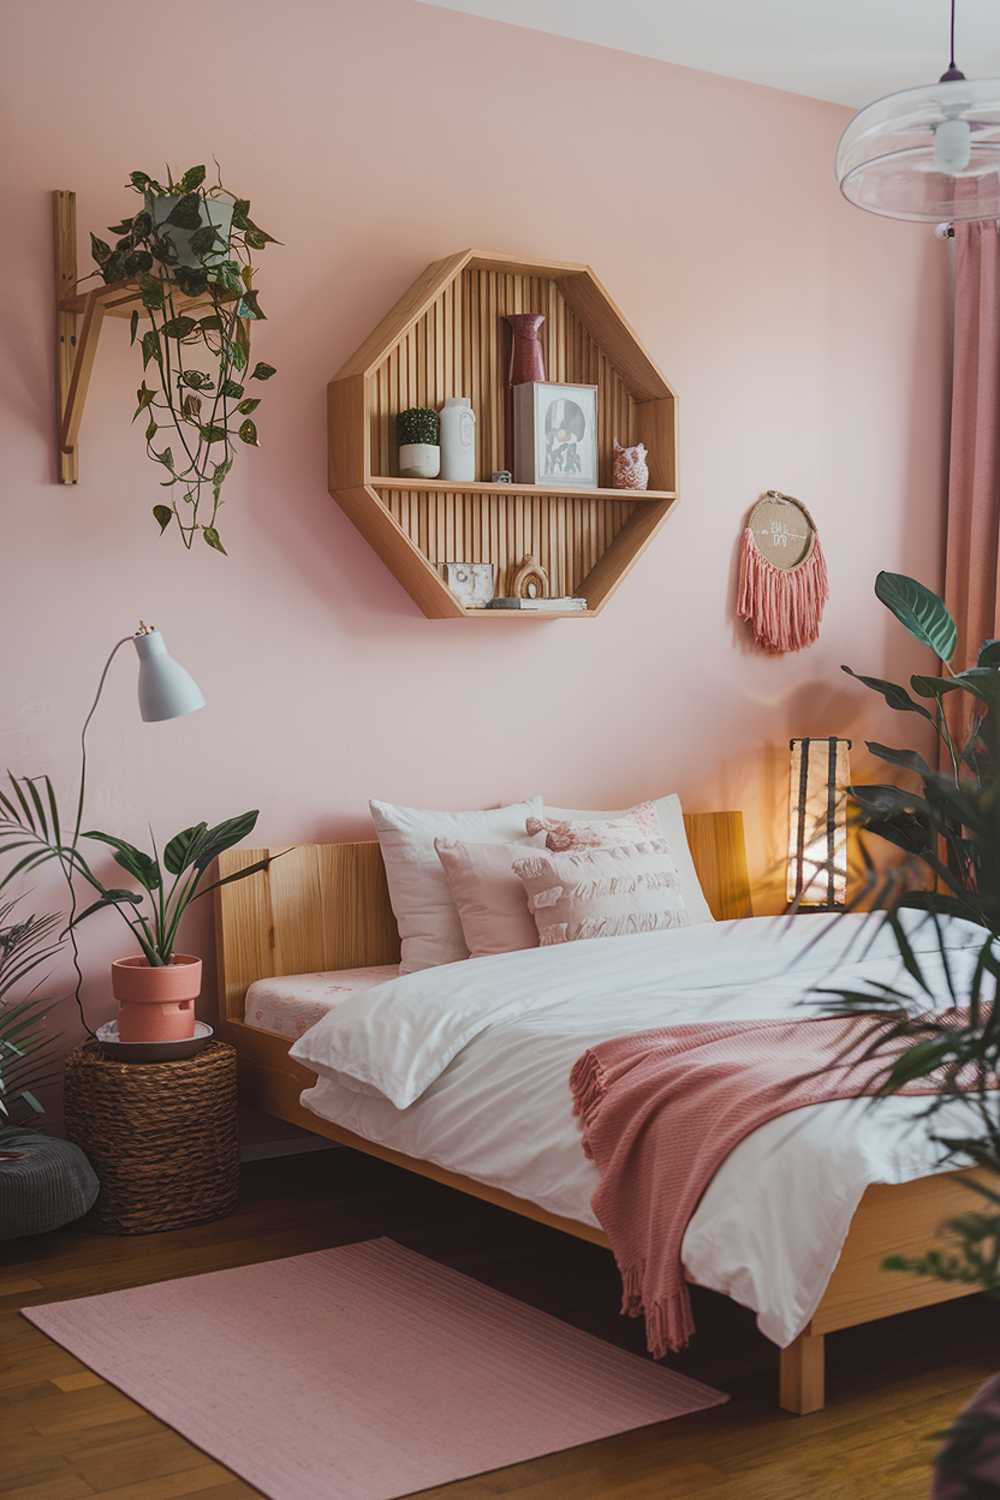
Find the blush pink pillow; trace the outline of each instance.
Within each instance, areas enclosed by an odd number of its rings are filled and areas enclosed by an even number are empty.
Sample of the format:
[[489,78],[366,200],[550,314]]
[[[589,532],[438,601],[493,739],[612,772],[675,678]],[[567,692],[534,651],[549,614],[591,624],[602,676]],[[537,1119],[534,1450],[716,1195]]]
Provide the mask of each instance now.
[[619,816],[597,819],[565,819],[529,817],[525,826],[529,834],[546,833],[546,846],[553,851],[558,852],[580,849],[618,846],[661,836],[662,828],[656,807],[651,801],[635,806]]
[[514,861],[529,849],[544,849],[544,836],[540,835],[517,844],[480,844],[441,838],[435,839],[435,848],[460,920],[465,942],[472,958],[539,946],[538,931],[529,910],[523,885],[514,873]]
[[563,852],[544,852],[516,857],[513,870],[524,885],[541,946],[585,939],[642,933],[689,925],[690,921],[682,894],[679,873],[663,837],[615,847],[592,847]]

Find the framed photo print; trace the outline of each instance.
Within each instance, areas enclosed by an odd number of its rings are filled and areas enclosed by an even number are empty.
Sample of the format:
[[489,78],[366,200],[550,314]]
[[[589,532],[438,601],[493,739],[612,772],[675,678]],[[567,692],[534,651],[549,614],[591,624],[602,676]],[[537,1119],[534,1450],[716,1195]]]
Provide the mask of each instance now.
[[597,386],[533,382],[514,386],[514,478],[517,483],[548,485],[558,488],[596,488],[598,483],[597,414]]

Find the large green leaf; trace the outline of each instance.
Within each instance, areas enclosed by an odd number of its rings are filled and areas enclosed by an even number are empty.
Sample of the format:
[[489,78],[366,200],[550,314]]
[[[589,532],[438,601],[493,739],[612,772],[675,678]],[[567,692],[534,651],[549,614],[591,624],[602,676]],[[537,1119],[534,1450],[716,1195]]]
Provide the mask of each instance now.
[[1000,702],[1000,670],[994,667],[977,667],[955,674],[952,680],[957,686],[963,688],[982,700],[995,706]]
[[197,165],[186,170],[181,178],[180,189],[182,193],[189,193],[201,186],[205,179],[206,169],[204,165]]
[[917,581],[907,576],[882,571],[876,576],[875,594],[915,638],[935,652],[942,661],[950,661],[955,649],[957,637],[956,625],[943,601],[935,594]]
[[259,810],[253,810],[224,821],[207,830],[203,843],[194,862],[201,871],[221,853],[239,843],[253,831],[259,816]]
[[916,702],[902,686],[885,680],[858,673],[848,666],[842,665],[841,669],[872,690],[880,694],[889,706],[898,711],[908,711],[915,712],[931,721],[933,716],[923,705]]
[[193,863],[198,856],[202,841],[207,832],[207,824],[203,822],[183,830],[169,840],[163,852],[163,863],[168,872],[174,875],[180,874]]
[[144,889],[151,892],[159,888],[161,884],[161,874],[157,862],[148,854],[120,838],[98,831],[84,832],[83,837],[104,843],[115,850],[115,862],[141,884]]
[[895,749],[876,742],[866,742],[868,750],[877,757],[891,764],[913,772],[923,778],[935,780],[937,774],[917,751]]
[[195,191],[184,193],[178,200],[167,218],[166,223],[185,230],[197,230],[201,223],[201,196]]
[[977,667],[1000,667],[1000,639],[988,639],[981,644],[977,660]]
[[961,691],[961,684],[956,677],[934,677],[918,674],[914,674],[911,678],[911,686],[914,692],[925,698],[939,698],[953,691]]
[[77,915],[69,925],[73,927],[77,926],[87,918],[98,911],[111,906],[127,905],[140,906],[143,898],[136,893],[125,889],[111,889],[105,891],[99,899]]

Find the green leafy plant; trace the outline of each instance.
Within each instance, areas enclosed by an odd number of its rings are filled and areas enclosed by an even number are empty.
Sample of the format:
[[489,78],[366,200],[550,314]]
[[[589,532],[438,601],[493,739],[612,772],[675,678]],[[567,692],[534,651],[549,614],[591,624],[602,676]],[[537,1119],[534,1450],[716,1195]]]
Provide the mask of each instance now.
[[33,915],[13,921],[16,902],[0,903],[0,1126],[10,1124],[22,1109],[38,1114],[45,1113],[34,1090],[58,1078],[57,1037],[50,1036],[43,1025],[52,1003],[37,994],[37,984],[30,984],[28,994],[16,1001],[12,995],[60,950],[57,915]]
[[[933,651],[944,666],[944,675],[913,674],[908,687],[841,668],[883,698],[897,712],[917,715],[933,727],[948,773],[939,775],[919,752],[868,741],[869,752],[895,769],[914,774],[920,783],[919,792],[895,785],[856,786],[851,789],[863,827],[911,855],[923,858],[934,874],[970,894],[980,888],[980,863],[994,856],[984,845],[968,838],[963,830],[964,790],[968,785],[982,790],[992,781],[996,764],[997,714],[1000,697],[1000,641],[988,640],[981,646],[974,666],[956,671],[952,666],[958,631],[942,599],[920,583],[906,576],[882,572],[876,578],[875,593],[915,639]],[[958,694],[964,711],[949,722],[948,699]],[[981,898],[989,902],[999,894],[985,886]],[[1000,920],[999,905],[986,916]]]
[[[77,876],[96,893],[96,899],[79,913],[72,909],[69,926],[71,930],[100,910],[114,908],[130,930],[141,951],[153,967],[171,963],[180,922],[191,904],[223,885],[246,878],[268,867],[270,859],[259,860],[225,877],[204,884],[209,865],[221,854],[246,838],[256,826],[258,813],[255,809],[210,827],[203,822],[184,829],[168,841],[161,855],[150,830],[152,852],[147,852],[119,837],[100,831],[78,832],[67,842],[61,836],[56,800],[49,777],[26,778],[9,775],[10,792],[0,792],[0,853],[20,856],[0,879],[0,892],[19,876],[57,860],[71,885]],[[107,885],[96,873],[79,845],[80,838],[112,849],[115,863],[134,880],[139,890]]]
[[[872,904],[871,920],[890,927],[909,985],[881,985],[875,990],[832,989],[821,996],[827,1013],[874,1018],[859,1057],[887,1057],[879,1095],[892,1095],[915,1079],[934,1082],[921,1114],[947,1162],[972,1162],[982,1171],[978,1182],[969,1184],[982,1203],[944,1225],[947,1248],[912,1257],[890,1256],[885,1268],[981,1288],[1000,1298],[1000,1190],[989,1179],[1000,1179],[1000,1013],[995,1001],[1000,977],[1000,730],[1000,640],[985,641],[972,668],[952,669],[958,630],[942,599],[913,579],[881,572],[875,592],[915,639],[930,649],[944,665],[945,676],[912,675],[909,689],[875,678],[858,678],[897,711],[925,718],[935,730],[946,769],[938,770],[917,753],[870,743],[870,751],[917,780],[913,791],[893,786],[853,787],[862,831],[878,835],[904,852],[900,863],[879,872],[861,839],[864,872],[852,905]],[[944,1468],[966,1471],[976,1460],[983,1439],[1000,1437],[997,1420],[981,1410],[958,1418],[937,1461]],[[958,917],[980,929],[968,963],[959,966],[947,943],[948,919]],[[934,924],[933,969],[910,941],[914,922]],[[960,1101],[971,1112],[969,1128],[961,1135],[939,1124],[944,1110]],[[963,706],[953,725],[945,715],[946,700]],[[925,915],[906,916],[907,907]]]
[[256,412],[261,398],[247,391],[249,381],[268,381],[277,371],[268,363],[250,364],[250,324],[265,317],[253,285],[253,253],[277,241],[250,218],[250,201],[227,193],[220,182],[207,188],[202,164],[188,169],[176,181],[169,170],[165,186],[143,171],[132,171],[128,186],[143,198],[143,208],[110,228],[114,244],[91,234],[91,250],[105,283],[137,280],[146,324],[140,338],[140,312],[131,313],[131,342],[138,340],[144,366],[133,421],[143,417],[147,453],[164,475],[160,484],[171,493],[152,510],[162,535],[173,524],[189,550],[199,533],[208,546],[224,554],[219,525],[223,483],[233,467],[237,445],[259,446]]
[[411,408],[400,412],[396,418],[398,440],[400,444],[424,444],[438,446],[440,438],[440,420],[438,412],[428,408]]

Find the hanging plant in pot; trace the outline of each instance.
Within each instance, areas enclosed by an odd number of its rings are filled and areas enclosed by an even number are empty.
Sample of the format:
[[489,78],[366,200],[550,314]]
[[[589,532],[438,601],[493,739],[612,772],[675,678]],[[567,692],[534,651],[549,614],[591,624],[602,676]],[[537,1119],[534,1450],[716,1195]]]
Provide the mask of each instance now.
[[189,550],[198,536],[212,549],[225,554],[219,527],[223,483],[232,469],[238,444],[259,447],[255,413],[261,402],[248,383],[268,381],[277,371],[265,362],[250,363],[250,324],[264,318],[253,283],[253,253],[277,241],[250,218],[250,201],[228,193],[221,183],[205,188],[205,166],[194,166],[175,181],[169,167],[165,186],[141,170],[131,172],[129,186],[144,199],[138,213],[111,227],[115,245],[91,234],[92,253],[105,283],[136,280],[145,312],[131,314],[131,342],[138,340],[144,367],[133,420],[144,417],[147,454],[165,476],[160,483],[170,494],[152,509],[161,534],[173,527]]

